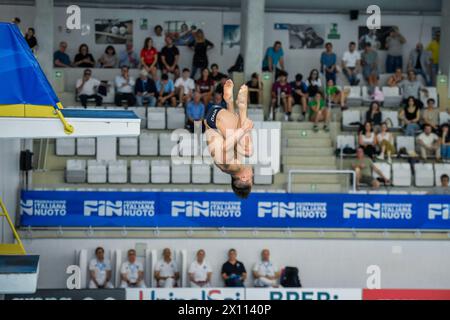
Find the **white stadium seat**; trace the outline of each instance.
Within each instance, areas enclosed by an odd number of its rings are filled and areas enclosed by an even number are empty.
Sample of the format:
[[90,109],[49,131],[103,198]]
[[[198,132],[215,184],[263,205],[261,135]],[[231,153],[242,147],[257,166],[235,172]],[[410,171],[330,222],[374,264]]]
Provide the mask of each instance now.
[[434,168],[435,170],[435,178],[436,186],[441,186],[441,184],[440,177],[444,174],[448,174],[446,175],[450,176],[450,164],[435,164]]
[[86,160],[74,159],[69,159],[66,163],[66,182],[69,183],[85,183],[86,181]]
[[434,181],[435,177],[434,173],[433,164],[429,163],[418,163],[414,165],[415,177],[415,185],[418,187],[430,187],[434,186]]
[[409,186],[411,186],[412,175],[411,172],[411,168],[409,163],[394,163],[392,167],[393,177],[392,181],[394,186],[404,187]]
[[427,100],[430,99],[434,99],[435,101],[435,106],[438,107],[439,105],[439,103],[437,91],[436,87],[427,87],[428,93],[428,94],[423,93],[425,92],[420,91],[420,99],[425,107],[426,105],[427,107]]
[[[387,163],[379,162],[373,164],[375,166],[382,172],[384,176],[390,180],[391,180],[392,176],[391,171],[391,165]],[[376,179],[380,177],[375,171],[373,173],[373,177]]]
[[185,109],[183,108],[173,108],[169,107],[168,109],[167,107],[167,129],[172,129],[170,130],[184,128],[186,123]]
[[187,164],[172,164],[171,172],[172,182],[173,183],[187,184],[191,182],[190,175],[191,177],[191,166]]
[[402,100],[402,96],[400,93],[400,89],[397,87],[382,87],[382,91],[384,95],[384,106],[387,107],[399,107],[401,104]]
[[159,136],[159,155],[162,156],[171,156],[173,151],[175,153],[174,154],[178,155],[178,141],[176,140],[177,141],[172,140],[172,134],[170,133],[160,133]]
[[192,183],[197,184],[209,184],[211,181],[211,166],[208,164],[193,164],[192,167]]
[[151,163],[151,182],[154,183],[169,183],[170,181],[170,161],[166,160],[152,160]]
[[107,181],[107,166],[105,161],[89,160],[87,166],[87,179],[88,183],[106,183]]
[[131,160],[130,163],[130,182],[134,184],[145,183],[147,183],[146,184],[150,182],[150,162],[147,160]]
[[273,175],[272,175],[263,174],[261,173],[265,171],[260,169],[262,168],[259,166],[254,166],[254,183],[257,185],[271,185],[273,182]]
[[96,139],[94,138],[77,138],[77,155],[84,156],[92,156],[96,155]]
[[345,110],[342,114],[342,121],[343,129],[354,129],[360,127],[357,125],[350,125],[353,123],[359,123],[361,120],[361,114],[359,110]]
[[405,147],[407,151],[410,152],[414,152],[415,150],[415,139],[414,137],[404,136],[397,136],[397,140],[396,142],[397,148],[397,152],[399,152],[401,148]]
[[216,184],[230,184],[231,182],[231,177],[230,175],[223,172],[218,168],[215,166],[214,165],[213,172],[213,183]]
[[252,120],[253,121],[264,121],[264,110],[262,105],[255,105],[257,106],[253,108],[249,106],[248,111],[248,118]]
[[150,129],[165,129],[166,127],[166,112],[164,107],[149,107],[147,111],[147,128]]
[[154,156],[158,155],[158,135],[159,134],[155,133],[144,132],[140,134],[139,139],[139,155],[144,156]]
[[450,123],[450,113],[446,112],[440,112],[439,117],[439,121],[440,125],[447,123]]
[[134,156],[138,154],[138,138],[136,137],[125,137],[123,138],[119,138],[119,155],[126,156]]
[[356,150],[356,137],[353,135],[339,135],[338,137],[337,135],[336,148],[340,150],[345,148],[348,147]]
[[382,113],[382,121],[385,122],[389,119],[392,124],[391,130],[392,129],[396,129],[400,128],[398,116],[398,113],[395,111],[391,111],[383,110]]
[[77,141],[73,138],[62,138],[60,139],[56,139],[56,145],[55,149],[56,155],[61,156],[71,156],[75,155],[75,141]]
[[141,120],[141,128],[146,128],[147,124],[147,107],[129,107],[128,110],[135,112],[135,113]]
[[349,94],[347,98],[347,105],[350,106],[361,106],[362,104],[362,100],[361,87],[359,86],[344,86],[344,90],[350,89],[348,90],[350,90]]
[[108,162],[108,182],[111,183],[127,183],[128,178],[127,161],[125,160],[118,160],[116,161],[112,161]]

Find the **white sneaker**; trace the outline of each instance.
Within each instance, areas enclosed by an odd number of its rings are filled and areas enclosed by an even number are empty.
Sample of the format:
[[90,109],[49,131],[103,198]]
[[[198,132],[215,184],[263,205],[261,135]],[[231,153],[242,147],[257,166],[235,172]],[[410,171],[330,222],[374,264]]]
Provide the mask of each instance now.
[[376,158],[379,160],[384,160],[384,155],[378,155]]
[[392,164],[392,158],[390,157],[388,157],[387,162],[388,164]]
[[285,121],[289,121],[289,116],[286,114],[285,113],[284,119]]
[[179,103],[177,107],[183,107],[183,104],[181,103]]

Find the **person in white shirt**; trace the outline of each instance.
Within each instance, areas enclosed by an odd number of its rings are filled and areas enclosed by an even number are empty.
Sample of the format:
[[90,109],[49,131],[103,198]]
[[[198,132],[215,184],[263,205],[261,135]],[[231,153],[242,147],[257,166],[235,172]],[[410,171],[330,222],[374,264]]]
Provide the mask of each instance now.
[[440,140],[438,136],[432,132],[432,128],[430,124],[425,124],[423,131],[417,138],[417,143],[420,155],[423,160],[426,160],[429,155],[434,155],[437,161],[441,160],[440,144]]
[[358,74],[359,74],[360,70],[361,57],[360,53],[356,49],[356,42],[350,42],[349,46],[349,50],[344,53],[342,60],[342,65],[343,71],[351,86],[357,86],[360,82]]
[[171,255],[171,251],[168,247],[163,250],[163,259],[156,264],[155,269],[154,276],[158,283],[158,287],[170,288],[175,287],[179,278],[179,273],[177,264],[172,260]]
[[161,49],[165,46],[165,37],[163,33],[163,29],[161,25],[156,25],[154,28],[154,36],[152,37],[154,46],[160,53]]
[[118,106],[122,106],[122,100],[126,100],[128,106],[134,106],[136,103],[136,98],[134,94],[135,79],[129,75],[129,67],[124,65],[121,69],[121,76],[116,76],[115,81],[116,90],[115,99],[115,104]]
[[89,283],[89,288],[94,289],[113,288],[111,281],[111,264],[109,260],[104,258],[104,250],[101,246],[95,249],[95,258],[92,259],[89,264],[89,271],[91,279]]
[[278,267],[270,261],[270,251],[267,249],[263,249],[261,253],[261,261],[254,266],[253,271],[254,283],[255,287],[277,287],[277,280],[280,276]]
[[201,249],[197,251],[196,260],[192,262],[188,271],[190,282],[190,287],[209,287],[211,282],[212,270],[211,266],[205,261],[205,250]]
[[128,251],[128,261],[126,261],[122,264],[120,272],[121,274],[121,288],[145,288],[144,275],[144,268],[142,263],[136,261],[136,252],[133,248]]
[[193,92],[195,89],[195,84],[194,80],[190,77],[190,71],[188,68],[184,68],[182,74],[182,76],[176,80],[174,85],[179,99],[179,103],[178,107],[180,107],[185,103],[189,102],[191,100]]
[[83,78],[77,80],[76,85],[76,91],[81,103],[83,107],[87,108],[87,99],[95,99],[96,106],[102,106],[102,98],[98,93],[97,95],[97,90],[101,83],[100,81],[92,77],[92,71],[89,69],[85,69],[83,73]]

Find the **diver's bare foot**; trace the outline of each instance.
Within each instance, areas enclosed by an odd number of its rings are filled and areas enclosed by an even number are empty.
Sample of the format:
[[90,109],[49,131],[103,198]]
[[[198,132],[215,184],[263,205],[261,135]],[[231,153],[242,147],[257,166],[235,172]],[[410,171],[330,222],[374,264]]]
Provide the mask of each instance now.
[[246,112],[247,108],[248,100],[248,88],[246,85],[242,85],[240,88],[237,98],[237,103],[239,110],[239,112]]
[[228,79],[224,85],[224,89],[223,87],[224,93],[224,100],[227,104],[232,103],[233,103],[233,89],[234,85],[232,80],[230,79]]

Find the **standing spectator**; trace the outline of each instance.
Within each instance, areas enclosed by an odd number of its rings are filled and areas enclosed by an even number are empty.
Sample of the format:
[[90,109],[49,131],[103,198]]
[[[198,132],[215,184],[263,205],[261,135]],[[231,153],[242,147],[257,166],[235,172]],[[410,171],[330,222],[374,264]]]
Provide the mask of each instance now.
[[360,71],[361,61],[361,55],[358,50],[356,50],[356,42],[350,42],[349,46],[349,50],[344,53],[342,60],[342,65],[343,71],[345,75],[351,86],[358,86],[360,82],[358,75]]
[[189,276],[190,284],[191,287],[202,288],[210,286],[212,273],[212,269],[208,262],[205,261],[205,250],[201,249],[197,251],[196,258],[191,264],[188,272]]
[[155,268],[154,276],[157,281],[159,287],[168,288],[172,288],[177,286],[177,282],[179,278],[179,272],[177,264],[172,260],[171,255],[171,251],[168,247],[163,250],[163,259],[157,262]]
[[31,50],[34,52],[37,50],[38,44],[37,40],[35,36],[35,29],[31,27],[29,27],[25,35],[25,39]]
[[417,138],[418,151],[422,160],[427,160],[427,156],[434,156],[438,162],[441,158],[440,141],[438,136],[432,132],[432,127],[429,125],[425,125],[424,130]]
[[431,98],[427,100],[427,106],[423,111],[423,124],[425,125],[427,124],[431,126],[434,133],[438,133],[439,129],[439,111],[435,106],[435,100]]
[[369,158],[374,159],[376,152],[377,138],[375,133],[373,130],[372,125],[369,121],[364,124],[364,128],[361,131],[358,136],[358,143],[361,148],[363,148],[364,152]]
[[374,101],[370,104],[369,110],[366,113],[365,121],[371,123],[374,128],[380,126],[382,122],[382,113],[380,109],[380,105],[378,102]]
[[378,56],[377,51],[375,51],[370,43],[366,43],[363,51],[361,55],[362,72],[365,80],[366,80],[369,86],[369,94],[371,95],[374,93],[375,89],[378,85],[379,74],[378,61]]
[[380,184],[378,180],[373,178],[372,174],[372,170],[376,172],[384,181],[386,184],[390,184],[390,180],[385,177],[381,170],[376,167],[371,159],[365,156],[363,147],[359,147],[357,150],[357,155],[355,161],[353,161],[351,165],[352,169],[356,172],[356,188],[359,189],[361,184],[366,184],[370,186],[374,190],[380,189]]
[[279,75],[278,81],[275,82],[272,87],[272,103],[271,107],[272,109],[271,113],[275,114],[275,109],[279,106],[283,106],[285,114],[285,121],[291,121],[293,120],[291,116],[292,108],[292,93],[290,85],[287,81],[288,73],[282,70]]
[[431,53],[432,71],[432,85],[436,87],[436,77],[439,71],[440,47],[440,31],[437,31],[433,37],[433,39],[429,44],[426,49],[428,51]]
[[394,73],[397,68],[403,69],[403,47],[406,42],[405,38],[399,31],[398,27],[393,27],[389,35],[386,39],[387,56],[386,61],[386,73]]
[[162,74],[161,79],[156,82],[156,86],[158,93],[158,100],[157,105],[159,106],[163,106],[169,103],[174,107],[176,106],[175,87],[173,81],[169,79],[167,74]]
[[226,104],[224,100],[223,99],[222,94],[218,93],[220,92],[215,92],[213,101],[210,102],[207,106],[205,114],[208,112],[211,107],[216,106],[222,106],[220,107],[226,108]]
[[148,77],[148,73],[144,68],[140,72],[140,77],[136,80],[135,89],[136,100],[138,106],[143,106],[143,104],[147,102],[150,107],[155,107],[158,93],[155,82],[150,78]]
[[211,66],[211,74],[210,76],[212,80],[216,83],[220,82],[220,81],[224,75],[224,74],[220,72],[218,64],[214,63]]
[[144,268],[142,263],[136,260],[136,252],[134,249],[130,249],[127,254],[128,258],[122,265],[120,270],[121,280],[121,288],[145,288],[144,275]]
[[165,45],[165,37],[163,33],[163,29],[161,25],[156,25],[154,28],[154,35],[153,39],[154,43],[154,46],[159,53]]
[[237,260],[237,251],[234,249],[230,249],[228,252],[228,261],[223,264],[221,274],[222,272],[222,278],[224,279],[226,287],[244,287],[244,283],[247,277],[247,273],[245,267],[243,263]]
[[59,50],[55,51],[53,57],[54,67],[67,68],[71,67],[71,61],[69,56],[66,52],[67,46],[68,48],[67,42],[63,41],[61,41],[59,45]]
[[127,66],[130,68],[137,68],[139,65],[140,61],[139,57],[135,51],[134,52],[133,43],[131,42],[127,42],[126,45],[125,50],[124,50],[120,53],[119,60],[119,65],[120,69],[123,66]]
[[111,281],[112,270],[110,261],[104,257],[104,250],[101,246],[95,249],[95,258],[92,259],[89,264],[89,271],[91,279],[89,283],[89,289],[94,289],[113,288]]
[[251,80],[246,83],[246,84],[248,88],[249,95],[248,93],[249,100],[249,104],[256,105],[258,105],[262,103],[262,99],[261,94],[262,96],[263,85],[259,78],[258,72],[257,74],[256,72],[251,75]]
[[406,80],[405,79],[401,68],[397,68],[395,71],[395,73],[388,78],[388,80],[387,85],[390,87],[399,87],[402,81]]
[[[306,116],[308,105],[308,86],[303,80],[303,75],[298,73],[295,77],[295,81],[292,81],[290,84],[292,91],[293,98],[294,102],[294,105],[300,105],[301,107],[301,112],[304,119],[306,120]],[[300,122],[301,118],[299,118]]]
[[284,56],[284,52],[282,48],[282,45],[280,41],[276,41],[273,46],[274,47],[269,47],[266,51],[263,62],[262,70],[268,72],[275,72],[275,78],[278,78],[280,71],[285,71]]
[[187,105],[186,109],[187,123],[187,128],[192,132],[194,132],[195,125],[196,123],[202,126],[205,114],[205,107],[201,100],[202,97],[200,92],[195,92],[193,100],[188,102]]
[[203,69],[202,69],[200,78],[196,81],[196,91],[198,91],[201,95],[202,100],[204,105],[209,105],[207,104],[211,101],[214,90],[215,89],[214,82],[210,77],[210,73],[208,69],[209,68],[205,68]]
[[97,92],[98,88],[102,82],[92,77],[92,72],[90,69],[86,69],[83,74],[83,78],[77,80],[76,87],[76,91],[79,97],[81,103],[83,107],[87,108],[87,99],[95,99],[96,106],[102,106],[102,98]]
[[450,158],[450,137],[449,126],[448,124],[444,124],[441,128],[440,133],[441,153],[442,159],[449,160]]
[[175,75],[176,71],[178,68],[179,57],[180,57],[179,49],[173,44],[173,40],[170,36],[166,36],[165,41],[166,45],[162,48],[160,55],[162,71],[164,73],[171,73]]
[[439,195],[450,195],[449,181],[449,177],[447,174],[443,174],[440,178],[441,183],[441,187],[436,186],[438,187],[433,188],[432,192],[430,192],[430,194]]
[[318,94],[317,93],[322,91],[322,84],[321,80],[319,76],[319,72],[317,69],[313,69],[310,73],[307,83],[308,89],[308,93],[309,97],[314,97]]
[[431,76],[431,56],[430,52],[424,50],[422,43],[418,43],[415,49],[412,50],[409,57],[408,66],[408,70],[411,70],[423,77],[427,85],[432,85]]
[[386,153],[387,156],[387,162],[392,165],[392,155],[396,152],[394,143],[394,139],[393,135],[389,131],[389,129],[386,123],[382,123],[381,126],[381,130],[378,134],[376,139],[377,143],[380,148],[380,153],[378,157],[376,157],[380,160],[384,160],[385,156]]
[[175,81],[175,89],[178,95],[179,101],[178,107],[182,107],[184,103],[186,103],[191,100],[192,96],[193,93],[195,89],[195,85],[194,80],[189,77],[190,73],[190,69],[186,68],[184,70],[183,68],[182,76]]
[[144,46],[140,54],[141,59],[141,63],[143,67],[149,74],[151,74],[153,79],[156,79],[157,71],[158,53],[157,49],[153,46],[153,42],[152,38],[148,37],[147,37],[144,42]]
[[406,104],[409,97],[413,97],[416,101],[416,103],[421,109],[423,106],[423,104],[420,99],[420,93],[421,91],[425,93],[427,97],[428,96],[428,92],[427,88],[423,86],[421,82],[417,79],[416,73],[412,70],[408,71],[408,78],[401,82],[399,87],[402,89],[403,100],[404,99],[403,103]]
[[342,110],[347,109],[346,102],[347,104],[347,98],[351,90],[347,88],[343,90],[341,90],[337,87],[332,79],[328,79],[327,86],[326,90],[327,96],[330,102],[334,104],[338,104],[341,108]]
[[329,130],[330,117],[331,115],[321,92],[317,92],[313,99],[309,102],[309,117],[310,121],[314,123],[313,130],[317,133],[319,129],[318,124],[320,122],[324,122],[324,128],[323,126],[324,131],[328,132]]
[[321,68],[321,72],[325,74],[326,81],[333,80],[334,83],[336,83],[336,78],[337,70],[336,66],[337,62],[337,57],[335,53],[333,51],[333,47],[331,43],[326,43],[325,48],[325,52],[322,52],[320,60]]
[[261,251],[261,261],[255,264],[253,271],[254,283],[255,287],[277,287],[277,280],[280,276],[278,267],[270,261],[270,252],[267,248]]
[[116,76],[115,81],[116,90],[115,99],[115,103],[117,106],[121,106],[123,100],[126,100],[129,107],[135,105],[136,101],[134,94],[134,88],[135,82],[134,78],[129,75],[129,68],[125,66],[121,68],[121,76]]
[[198,69],[207,68],[209,65],[207,51],[210,49],[214,48],[214,44],[207,39],[205,37],[203,30],[200,29],[199,28],[195,34],[195,38],[188,46],[194,51],[192,67],[191,78],[195,79],[196,74]]
[[93,68],[95,65],[95,60],[93,56],[89,53],[89,49],[87,45],[85,44],[81,44],[78,51],[74,59],[74,65],[75,67],[86,68]]
[[110,45],[106,47],[105,51],[99,59],[98,62],[101,68],[117,68],[118,64],[118,60],[115,49],[113,46]]
[[408,136],[415,136],[416,133],[420,128],[419,124],[420,120],[420,109],[417,105],[414,97],[409,97],[407,100],[407,105],[401,110],[399,114],[399,118],[403,123],[405,134]]

